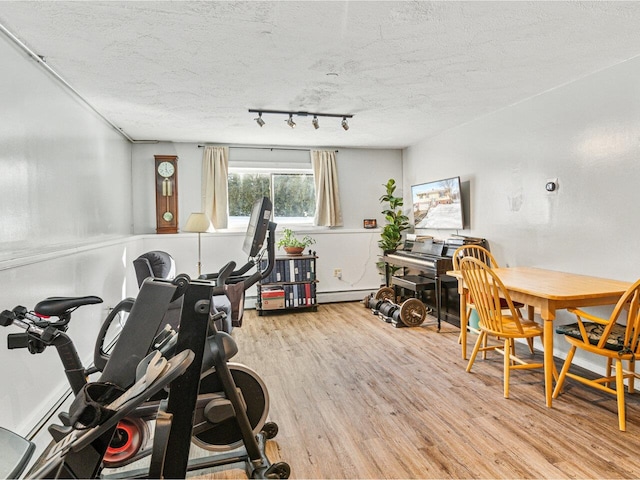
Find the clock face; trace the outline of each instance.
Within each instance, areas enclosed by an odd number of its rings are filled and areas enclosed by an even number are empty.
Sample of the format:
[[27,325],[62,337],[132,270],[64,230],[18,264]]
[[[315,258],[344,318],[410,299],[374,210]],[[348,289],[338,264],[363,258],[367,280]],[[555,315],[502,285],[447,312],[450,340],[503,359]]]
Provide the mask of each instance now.
[[168,162],[161,162],[158,167],[158,174],[166,178],[170,177],[174,174],[175,170],[175,169],[172,163]]

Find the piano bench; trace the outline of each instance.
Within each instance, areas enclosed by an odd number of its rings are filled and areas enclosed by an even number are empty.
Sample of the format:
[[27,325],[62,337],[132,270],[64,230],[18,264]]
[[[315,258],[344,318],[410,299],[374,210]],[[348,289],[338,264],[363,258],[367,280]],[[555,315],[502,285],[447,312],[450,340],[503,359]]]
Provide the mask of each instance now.
[[394,289],[395,296],[398,297],[398,289],[403,288],[414,292],[414,297],[420,299],[423,291],[437,288],[436,287],[436,280],[418,275],[404,275],[406,276],[399,277],[393,276],[391,279],[391,285]]

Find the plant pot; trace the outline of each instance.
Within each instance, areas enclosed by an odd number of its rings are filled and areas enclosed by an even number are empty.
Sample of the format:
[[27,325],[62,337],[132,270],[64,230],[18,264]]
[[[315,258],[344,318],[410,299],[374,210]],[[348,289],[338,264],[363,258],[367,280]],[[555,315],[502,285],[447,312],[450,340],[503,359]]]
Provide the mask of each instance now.
[[304,247],[284,247],[285,252],[290,255],[300,255],[303,253],[304,249]]

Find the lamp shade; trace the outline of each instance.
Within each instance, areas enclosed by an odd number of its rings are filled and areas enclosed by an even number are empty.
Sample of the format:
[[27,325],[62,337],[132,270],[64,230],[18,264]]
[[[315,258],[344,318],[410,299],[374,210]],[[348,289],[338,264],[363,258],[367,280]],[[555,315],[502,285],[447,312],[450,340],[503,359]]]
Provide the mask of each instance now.
[[191,213],[187,221],[183,231],[188,232],[205,233],[213,230],[212,224],[209,218],[206,214],[201,212]]

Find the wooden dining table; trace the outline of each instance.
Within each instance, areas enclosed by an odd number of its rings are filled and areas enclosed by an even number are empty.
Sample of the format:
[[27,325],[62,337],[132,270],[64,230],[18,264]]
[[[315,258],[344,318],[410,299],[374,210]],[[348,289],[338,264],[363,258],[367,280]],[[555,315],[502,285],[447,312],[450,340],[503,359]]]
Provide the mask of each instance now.
[[[552,406],[553,377],[553,340],[554,334],[553,323],[556,317],[556,311],[567,308],[609,305],[615,304],[632,283],[609,279],[531,267],[508,267],[493,269],[505,286],[512,300],[528,306],[532,316],[534,308],[540,315],[543,322],[544,334],[543,339],[545,396],[547,408]],[[468,324],[466,300],[466,290],[460,271],[451,271],[446,273],[458,279],[458,291],[460,295],[460,318],[461,328],[465,333]],[[466,358],[466,335],[463,335],[463,357]]]

